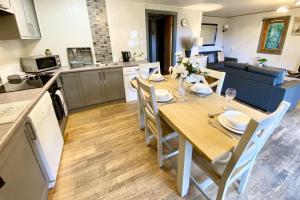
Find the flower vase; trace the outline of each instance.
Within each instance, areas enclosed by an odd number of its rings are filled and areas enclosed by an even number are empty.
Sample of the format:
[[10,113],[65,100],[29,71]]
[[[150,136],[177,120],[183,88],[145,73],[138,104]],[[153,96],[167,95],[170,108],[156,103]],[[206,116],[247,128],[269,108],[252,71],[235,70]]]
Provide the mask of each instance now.
[[185,54],[186,58],[190,58],[191,54],[191,50],[185,50]]
[[180,96],[184,96],[185,94],[185,89],[184,84],[185,80],[183,78],[179,78],[179,79],[178,83],[179,81],[178,92]]

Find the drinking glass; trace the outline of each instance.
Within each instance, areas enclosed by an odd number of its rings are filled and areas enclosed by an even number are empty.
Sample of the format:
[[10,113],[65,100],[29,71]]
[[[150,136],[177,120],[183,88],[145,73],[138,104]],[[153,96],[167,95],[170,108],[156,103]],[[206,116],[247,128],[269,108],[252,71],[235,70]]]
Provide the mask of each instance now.
[[229,106],[231,102],[236,96],[236,90],[232,88],[228,88],[228,90],[227,88],[225,94],[227,105],[226,103],[225,110],[229,110],[230,108]]

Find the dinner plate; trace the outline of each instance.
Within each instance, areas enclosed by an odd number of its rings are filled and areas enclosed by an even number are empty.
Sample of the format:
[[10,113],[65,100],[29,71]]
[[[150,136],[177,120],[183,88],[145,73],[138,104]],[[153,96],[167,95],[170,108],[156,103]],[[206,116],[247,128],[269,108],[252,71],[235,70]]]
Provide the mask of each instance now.
[[164,89],[156,89],[155,91],[156,101],[159,102],[167,102],[172,100],[173,98],[173,96],[168,90]]
[[240,130],[244,131],[247,127],[251,119],[249,116],[239,111],[235,110],[229,110],[222,114],[224,117],[224,118],[229,126],[238,130]]
[[207,92],[205,92],[201,91],[201,92],[195,89],[195,87],[191,86],[190,88],[192,92],[197,93],[195,94],[208,95],[213,93],[213,92],[211,88],[209,88]]
[[219,114],[218,120],[221,125],[225,128],[235,133],[242,135],[244,134],[244,131],[242,130],[238,130],[232,127],[227,123],[226,124],[226,120],[223,114],[221,114],[220,116]]
[[160,103],[164,103],[172,101],[174,98],[175,97],[171,94],[169,94],[169,97],[165,99],[162,99],[156,98],[156,101]]
[[151,75],[149,78],[150,81],[159,82],[164,80],[164,77],[163,76],[159,76],[155,77],[156,76]]
[[191,86],[190,88],[192,92],[196,93],[197,94],[209,94],[213,93],[212,89],[208,86],[203,84],[204,83],[198,83],[198,85],[202,87],[203,88],[199,88],[202,90],[199,91],[199,89],[197,89],[195,85],[196,85],[196,84]]

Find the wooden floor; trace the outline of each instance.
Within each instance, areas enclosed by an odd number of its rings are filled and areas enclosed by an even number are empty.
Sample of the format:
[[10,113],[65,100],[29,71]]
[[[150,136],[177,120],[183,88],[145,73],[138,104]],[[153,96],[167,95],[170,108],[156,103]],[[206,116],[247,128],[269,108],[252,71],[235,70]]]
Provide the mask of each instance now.
[[[81,199],[85,200],[108,199],[119,200],[134,199],[181,199],[176,192],[176,157],[171,160],[161,169],[157,167],[155,144],[149,147],[145,146],[143,132],[138,129],[137,122],[137,105],[133,103],[118,103],[113,105],[103,106],[80,112],[70,115],[65,133],[68,134],[65,144],[56,187],[50,191],[49,200],[74,200]],[[289,113],[261,153],[253,172],[246,192],[240,197],[236,191],[236,186],[231,187],[230,191],[227,195],[228,199],[295,199],[300,199],[300,122],[300,107],[296,111]],[[192,184],[188,194],[184,199],[204,199],[200,193]],[[202,178],[203,174],[193,166],[193,173],[197,173],[198,177]],[[209,188],[209,193],[213,195],[217,189],[214,185]]]

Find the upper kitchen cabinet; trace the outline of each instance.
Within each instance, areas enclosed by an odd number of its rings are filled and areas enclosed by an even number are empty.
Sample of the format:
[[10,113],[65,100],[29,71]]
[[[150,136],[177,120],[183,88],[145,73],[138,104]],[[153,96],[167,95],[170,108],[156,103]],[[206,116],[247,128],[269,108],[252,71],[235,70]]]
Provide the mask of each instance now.
[[1,13],[6,14],[4,13],[10,14],[14,14],[14,10],[12,4],[12,0],[0,0],[0,13],[3,14]]
[[[12,4],[14,11],[15,14],[13,14],[1,12],[0,17],[0,27],[1,25],[0,34],[0,40],[21,39],[40,39],[41,35],[33,0],[10,0]],[[0,1],[4,1],[5,0],[0,0]]]

